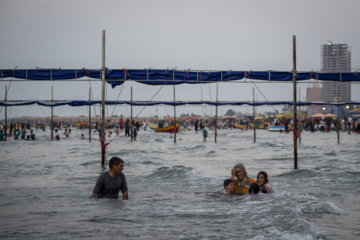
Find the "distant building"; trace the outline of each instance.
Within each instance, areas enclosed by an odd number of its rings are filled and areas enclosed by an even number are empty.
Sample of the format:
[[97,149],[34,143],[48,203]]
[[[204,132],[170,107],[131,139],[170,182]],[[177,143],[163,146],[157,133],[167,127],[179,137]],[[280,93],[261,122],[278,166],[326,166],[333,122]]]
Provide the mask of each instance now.
[[[349,49],[347,44],[334,44],[330,41],[327,45],[322,45],[321,50],[322,59],[321,66],[321,72],[327,73],[336,72],[351,72],[351,53]],[[351,101],[351,82],[330,82],[323,82],[322,95],[322,101],[328,102],[341,101]]]
[[[311,102],[322,101],[322,88],[320,88],[319,84],[313,84],[312,88],[307,88],[306,101],[307,102]],[[311,106],[307,106],[307,112],[308,116],[310,116],[317,113],[321,113],[322,111],[322,106],[314,105],[309,105]]]

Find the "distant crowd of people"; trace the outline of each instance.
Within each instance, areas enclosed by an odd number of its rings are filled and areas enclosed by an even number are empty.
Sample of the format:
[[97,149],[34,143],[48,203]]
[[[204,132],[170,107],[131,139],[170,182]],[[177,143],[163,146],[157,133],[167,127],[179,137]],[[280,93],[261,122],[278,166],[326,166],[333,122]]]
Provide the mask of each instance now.
[[[269,126],[284,126],[285,132],[291,131],[293,124],[293,118],[275,118],[257,119],[253,123],[249,118],[241,119],[229,118],[216,121],[212,118],[210,119],[192,118],[194,119],[179,120],[181,127],[195,130],[195,132],[201,131],[203,136],[203,141],[206,141],[208,134],[208,130],[214,130],[216,125],[219,129],[233,129],[239,126],[244,130],[254,128],[252,127],[265,129]],[[48,126],[55,131],[55,140],[60,140],[60,130],[64,129],[63,135],[66,137],[70,136],[72,128],[83,129],[88,129],[90,125],[87,121],[73,122],[66,122],[60,121],[54,122],[54,125],[43,123],[39,121],[35,123],[15,123],[11,122],[7,127],[2,122],[0,129],[0,142],[6,137],[10,137],[14,136],[14,139],[25,140],[36,140],[37,138],[32,130],[34,128],[45,131]],[[337,130],[360,134],[360,117],[349,117],[340,118],[338,122],[336,118],[299,118],[299,129],[306,131],[314,132],[318,131],[323,132],[328,132]],[[128,119],[124,121],[121,117],[120,120],[108,120],[105,124],[105,132],[106,136],[111,137],[114,132],[117,137],[123,132],[126,137],[130,137],[136,142],[138,133],[142,129],[146,131],[149,126],[147,121],[136,121]],[[158,126],[159,128],[174,124],[173,120],[158,120]],[[101,123],[97,121],[91,123],[91,127],[97,132],[101,133]],[[80,138],[86,138],[83,134]],[[173,136],[171,132],[170,137]]]

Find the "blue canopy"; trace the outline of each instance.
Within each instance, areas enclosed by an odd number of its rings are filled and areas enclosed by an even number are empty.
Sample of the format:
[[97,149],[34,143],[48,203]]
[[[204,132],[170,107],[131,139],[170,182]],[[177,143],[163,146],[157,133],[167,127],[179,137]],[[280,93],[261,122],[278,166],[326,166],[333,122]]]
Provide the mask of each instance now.
[[[291,82],[293,75],[292,71],[287,72],[271,71],[207,71],[159,69],[160,70],[152,69],[105,69],[105,81],[115,87],[122,84],[125,81],[129,80],[151,85],[174,85],[186,83],[189,84],[195,84],[221,82],[249,79],[253,80],[283,82]],[[80,78],[84,78],[101,79],[101,69],[92,70],[84,69],[12,69],[1,69],[1,80],[6,79],[41,80],[47,81],[64,80],[76,80]],[[360,82],[360,73],[356,72],[338,73],[329,73],[311,72],[297,72],[297,81],[302,81],[312,79],[326,81]]]
[[[293,105],[293,101],[273,101],[269,102],[265,101],[260,102],[244,101],[237,102],[233,101],[218,101],[220,102],[213,101],[178,101],[174,102],[162,101],[105,101],[105,105],[120,105],[145,106],[168,105],[172,106],[193,105],[200,105],[204,104],[214,106],[235,106],[248,105],[252,106],[275,105]],[[68,100],[44,101],[30,101],[10,100],[5,101],[0,101],[0,106],[6,106],[10,107],[15,106],[23,106],[37,104],[41,106],[50,107],[55,107],[59,106],[68,105],[73,107],[86,106],[92,105],[101,104],[101,100],[92,101],[78,100],[72,101]],[[297,102],[297,106],[322,105],[342,106],[347,105],[356,105],[360,104],[360,102],[350,101],[352,102]]]

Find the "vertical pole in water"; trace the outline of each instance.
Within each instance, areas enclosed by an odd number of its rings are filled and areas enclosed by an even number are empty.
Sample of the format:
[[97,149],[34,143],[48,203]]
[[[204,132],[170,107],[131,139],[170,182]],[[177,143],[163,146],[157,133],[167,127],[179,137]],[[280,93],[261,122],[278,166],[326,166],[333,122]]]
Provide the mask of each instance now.
[[102,72],[101,76],[102,82],[102,109],[101,107],[102,112],[102,116],[101,133],[101,144],[102,154],[101,163],[104,168],[106,159],[105,152],[105,108],[105,30],[102,30]]
[[[177,127],[176,118],[176,112],[175,97],[175,85],[173,86],[174,100],[174,124],[175,128],[174,135],[174,143],[176,143],[176,134],[177,130],[176,125]],[[174,78],[174,74],[175,74],[174,72],[173,76]],[[179,127],[180,129],[180,126]]]
[[217,127],[218,118],[217,120],[218,114],[218,84],[217,82],[217,86],[216,99],[216,108],[215,123],[215,127],[214,125],[215,129],[215,143],[217,143],[217,133],[218,125]]
[[[5,120],[4,133],[5,141],[7,141],[7,128],[8,130],[7,123],[7,106],[5,106]],[[7,100],[7,86],[5,86],[5,103]]]
[[133,120],[133,90],[131,86],[131,109],[130,124],[130,129],[131,139],[131,143],[133,140],[133,128],[132,124]]
[[91,126],[92,128],[91,119],[91,88],[89,88],[89,143],[91,143]]
[[[300,104],[299,107],[299,111],[300,121],[298,125],[299,125],[299,129],[298,127],[299,133],[298,131],[299,139],[299,143],[301,143],[301,136],[302,126],[301,119],[301,115]],[[299,86],[299,99],[301,102],[301,97],[300,90],[301,90]]]
[[340,116],[340,110],[339,106],[340,94],[340,85],[338,82],[337,99],[337,104],[338,102],[337,109],[337,135],[338,145],[340,142],[340,123],[341,125]]
[[254,137],[254,144],[256,141],[256,128],[255,113],[255,92],[253,87],[253,121]]
[[[51,121],[50,125],[51,131],[51,141],[53,141],[53,135],[54,127],[53,112],[53,104],[51,107]],[[51,100],[53,103],[53,85],[51,88]]]
[[293,87],[294,107],[293,121],[293,125],[294,153],[294,169],[298,169],[298,165],[297,146],[297,131],[298,127],[297,120],[297,108],[296,89],[296,82],[297,78],[296,65],[296,37],[294,34],[293,39]]

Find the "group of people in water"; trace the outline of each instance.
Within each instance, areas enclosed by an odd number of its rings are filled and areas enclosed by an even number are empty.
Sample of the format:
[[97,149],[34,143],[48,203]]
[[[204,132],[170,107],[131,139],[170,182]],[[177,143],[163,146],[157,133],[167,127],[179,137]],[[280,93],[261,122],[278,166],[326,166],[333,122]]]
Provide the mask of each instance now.
[[[112,157],[109,162],[109,170],[102,173],[98,178],[93,191],[92,196],[96,198],[113,198],[117,199],[120,191],[122,192],[123,198],[124,200],[128,200],[128,189],[127,185],[126,178],[122,171],[124,170],[124,162],[121,158],[117,157]],[[225,190],[224,194],[269,194],[274,192],[271,186],[270,186],[267,173],[261,170],[257,175],[257,179],[256,181],[248,176],[244,165],[238,162],[231,171],[231,178],[224,181],[224,186]]]
[[[31,128],[29,135],[25,128],[25,127],[21,129],[21,131],[18,129],[13,133],[14,137],[14,140],[22,140],[29,141],[36,140],[38,139],[33,130]],[[0,141],[5,141],[5,137],[10,137],[12,134],[7,134],[7,136],[5,136],[4,130],[2,128],[0,131]]]
[[256,181],[248,176],[244,165],[238,162],[231,171],[231,178],[224,181],[225,194],[258,194],[259,192],[265,194],[272,193],[274,192],[271,186],[270,186],[267,173],[261,170],[257,175]]

